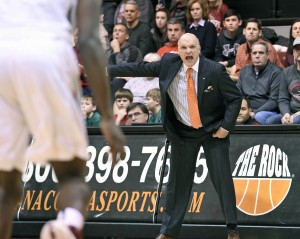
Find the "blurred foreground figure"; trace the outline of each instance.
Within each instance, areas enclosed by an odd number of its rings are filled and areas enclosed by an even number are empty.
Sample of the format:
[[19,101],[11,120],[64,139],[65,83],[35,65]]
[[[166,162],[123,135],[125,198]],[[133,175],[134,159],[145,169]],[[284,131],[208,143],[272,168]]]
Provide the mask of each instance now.
[[[1,69],[0,78],[1,87],[0,92],[0,122],[2,126],[0,133],[0,230],[2,239],[9,239],[11,232],[11,223],[17,203],[21,200],[22,192],[21,176],[27,159],[44,164],[48,162],[54,167],[60,186],[59,209],[57,220],[46,223],[41,233],[41,238],[77,239],[82,238],[86,204],[89,198],[89,189],[84,180],[84,169],[87,158],[86,152],[87,142],[87,136],[80,109],[80,91],[78,66],[71,42],[72,23],[75,19],[79,28],[79,44],[81,56],[102,117],[101,130],[110,146],[114,165],[116,161],[117,152],[121,152],[121,159],[124,154],[123,148],[124,138],[121,132],[115,125],[113,120],[111,99],[109,86],[105,74],[105,57],[99,39],[98,31],[100,2],[95,0],[61,0],[57,1],[43,0],[35,1],[20,0],[0,3],[0,65]],[[35,138],[32,146],[28,148],[28,140],[30,134]]]

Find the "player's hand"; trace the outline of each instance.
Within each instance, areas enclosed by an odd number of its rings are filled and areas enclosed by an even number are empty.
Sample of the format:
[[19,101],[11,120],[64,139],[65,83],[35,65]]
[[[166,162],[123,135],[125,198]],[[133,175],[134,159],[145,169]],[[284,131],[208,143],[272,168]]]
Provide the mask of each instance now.
[[212,136],[215,138],[226,138],[228,136],[229,132],[221,127],[214,133],[213,134]]
[[112,160],[112,164],[113,166],[121,159],[122,161],[125,157],[125,153],[124,148],[125,138],[119,127],[115,125],[114,121],[112,120],[105,120],[103,119],[100,124],[100,128],[107,142],[111,148]]

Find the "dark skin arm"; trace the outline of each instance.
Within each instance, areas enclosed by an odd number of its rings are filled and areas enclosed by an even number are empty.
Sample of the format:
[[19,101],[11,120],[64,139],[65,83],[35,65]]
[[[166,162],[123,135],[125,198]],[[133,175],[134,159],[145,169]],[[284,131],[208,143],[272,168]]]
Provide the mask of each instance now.
[[107,67],[106,57],[99,38],[99,10],[101,1],[97,0],[79,0],[77,10],[77,20],[79,31],[79,45],[81,57],[93,92],[95,94],[96,102],[101,112],[102,120],[100,128],[106,140],[110,146],[113,159],[113,165],[115,165],[118,159],[118,153],[121,153],[121,158],[123,159],[125,155],[124,148],[124,136],[121,131],[120,128],[115,125],[112,112],[111,91],[109,83],[106,74],[106,65]]

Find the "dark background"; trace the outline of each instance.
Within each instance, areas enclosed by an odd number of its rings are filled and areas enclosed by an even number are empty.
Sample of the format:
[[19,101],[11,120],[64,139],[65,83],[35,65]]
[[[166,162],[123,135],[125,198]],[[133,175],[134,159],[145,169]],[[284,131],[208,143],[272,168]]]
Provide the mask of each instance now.
[[[237,10],[241,15],[243,19],[245,19],[253,17],[261,19],[276,18],[296,18],[300,17],[299,12],[300,4],[300,0],[223,0],[223,2],[227,4],[230,8]],[[116,2],[118,3],[122,0],[102,0],[105,2]],[[171,0],[165,0],[167,6],[170,4]],[[158,0],[150,0],[155,5]]]
[[235,9],[240,13],[243,19],[246,19],[252,17],[263,19],[272,18],[300,18],[299,12],[300,4],[300,0],[223,0],[230,8]]

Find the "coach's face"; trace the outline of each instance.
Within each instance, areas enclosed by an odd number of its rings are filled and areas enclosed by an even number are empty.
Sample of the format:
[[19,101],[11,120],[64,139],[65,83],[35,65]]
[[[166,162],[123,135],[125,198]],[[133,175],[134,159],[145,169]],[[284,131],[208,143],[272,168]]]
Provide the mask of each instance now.
[[178,52],[184,64],[185,64],[189,67],[191,67],[195,64],[199,57],[201,48],[200,47],[199,41],[197,37],[193,34],[189,33],[186,33],[182,35],[178,42]]

